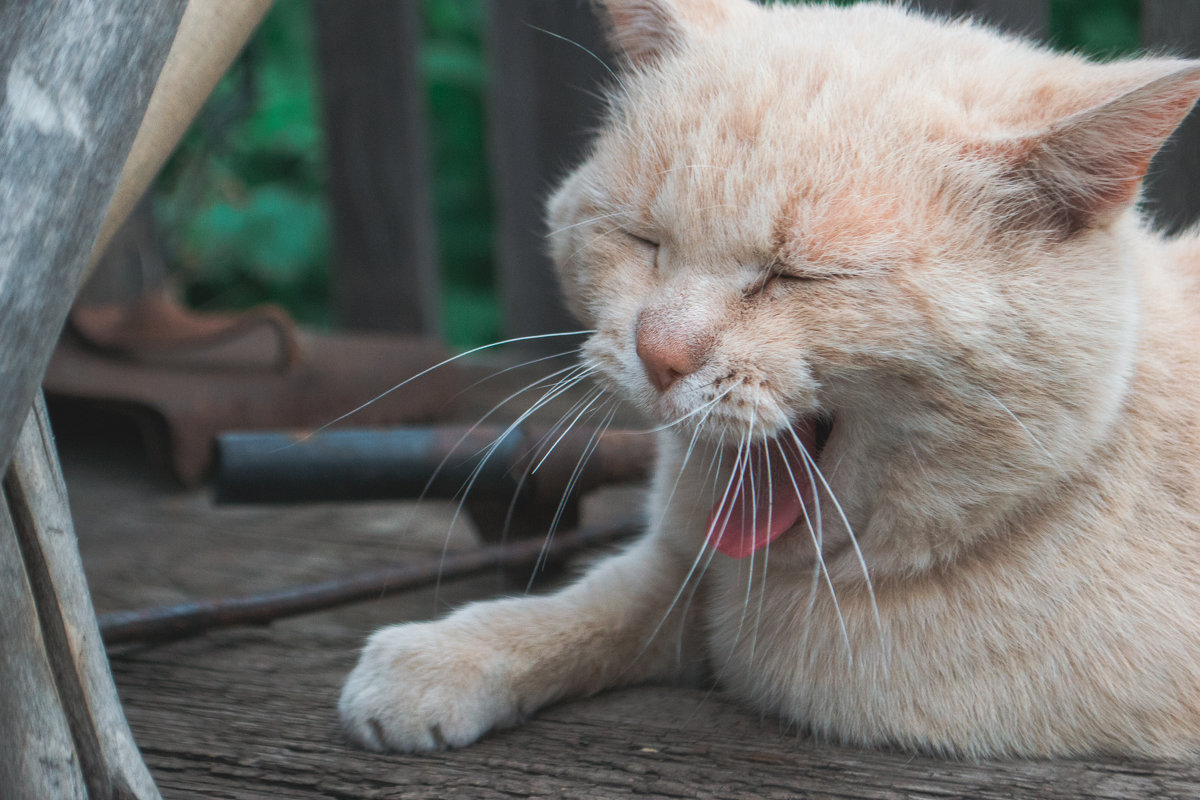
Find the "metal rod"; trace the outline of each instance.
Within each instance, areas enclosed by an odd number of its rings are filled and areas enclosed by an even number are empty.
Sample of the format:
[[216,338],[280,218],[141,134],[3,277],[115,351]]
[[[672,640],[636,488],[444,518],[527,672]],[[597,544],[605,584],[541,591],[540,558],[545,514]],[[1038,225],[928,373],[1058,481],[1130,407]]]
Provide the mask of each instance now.
[[430,558],[396,567],[370,571],[334,580],[282,589],[256,595],[220,598],[172,606],[147,608],[99,615],[101,637],[106,645],[156,641],[186,637],[216,628],[247,624],[264,624],[270,621],[397,593],[442,580],[453,579],[496,568],[532,566],[541,560],[555,562],[586,548],[611,544],[631,536],[642,527],[638,521],[630,519],[613,525],[586,527],[555,535],[548,543],[540,539],[530,539],[483,547],[474,551]]
[[[412,426],[377,429],[330,430],[309,435],[282,431],[228,432],[217,436],[218,464],[215,485],[217,502],[284,503],[455,496],[474,474],[472,495],[509,499],[519,487],[525,501],[557,503],[568,486],[581,493],[605,483],[641,481],[647,477],[654,455],[654,438],[638,432],[613,430],[601,432],[578,425],[560,436],[545,428],[529,425],[511,429],[500,426]],[[537,472],[526,475],[530,466],[537,464]]]

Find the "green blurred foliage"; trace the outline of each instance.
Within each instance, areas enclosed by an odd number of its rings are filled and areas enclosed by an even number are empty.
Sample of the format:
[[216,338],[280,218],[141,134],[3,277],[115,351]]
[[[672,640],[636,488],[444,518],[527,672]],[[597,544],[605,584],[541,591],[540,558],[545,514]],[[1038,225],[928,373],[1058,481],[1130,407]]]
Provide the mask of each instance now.
[[242,308],[265,301],[281,303],[302,322],[321,325],[330,323],[328,267],[331,240],[329,214],[324,197],[324,143],[316,91],[316,67],[309,2],[277,2],[250,44],[218,86],[157,183],[154,201],[165,244],[189,305],[202,308]]
[[1140,0],[1052,0],[1050,26],[1052,43],[1059,48],[1078,51],[1101,58],[1109,58],[1134,52],[1140,47]]
[[[155,205],[168,251],[189,303],[202,308],[242,308],[265,300],[281,303],[302,323],[330,325],[329,276],[331,221],[325,198],[325,162],[310,0],[277,2],[247,49],[219,85],[156,186]],[[500,337],[500,317],[495,298],[492,251],[492,201],[484,135],[487,74],[484,52],[486,0],[422,0],[425,26],[419,62],[426,81],[431,131],[430,142],[447,341],[463,347],[492,341]],[[1130,52],[1138,47],[1139,0],[1051,0],[1051,38],[1057,46],[1104,57]]]

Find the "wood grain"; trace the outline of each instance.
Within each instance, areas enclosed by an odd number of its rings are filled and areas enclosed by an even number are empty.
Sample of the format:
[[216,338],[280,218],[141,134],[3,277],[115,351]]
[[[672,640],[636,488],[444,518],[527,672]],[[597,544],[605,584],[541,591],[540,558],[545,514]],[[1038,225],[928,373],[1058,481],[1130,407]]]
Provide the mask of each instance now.
[[38,631],[26,631],[14,645],[28,647],[36,640],[40,643],[54,683],[35,692],[18,692],[9,698],[19,705],[29,704],[52,717],[50,706],[60,706],[70,730],[75,750],[70,763],[78,763],[92,800],[148,800],[159,796],[134,744],[113,685],[76,542],[64,484],[44,404],[38,399],[21,432],[3,488],[37,616]]
[[0,76],[6,88],[0,108],[0,470],[7,466],[18,431],[23,424],[84,269],[87,258],[186,3],[181,0],[129,0],[119,3],[64,3],[51,0],[0,2]]
[[4,743],[29,742],[19,748],[7,743],[0,757],[0,796],[7,800],[40,800],[47,797],[84,800],[87,794],[70,730],[58,697],[29,580],[25,571],[14,525],[5,503],[0,502],[0,626],[0,737]]
[[356,641],[342,636],[303,634],[304,624],[275,629],[231,631],[194,641],[118,656],[113,663],[119,685],[125,686],[128,713],[165,798],[444,798],[448,797],[497,798],[942,798],[1059,800],[1157,798],[1182,799],[1200,796],[1200,772],[1195,765],[1105,760],[954,762],[928,757],[818,744],[713,692],[644,686],[550,708],[517,729],[496,732],[464,750],[418,755],[375,755],[352,748],[340,736],[334,709],[341,680],[352,665]]

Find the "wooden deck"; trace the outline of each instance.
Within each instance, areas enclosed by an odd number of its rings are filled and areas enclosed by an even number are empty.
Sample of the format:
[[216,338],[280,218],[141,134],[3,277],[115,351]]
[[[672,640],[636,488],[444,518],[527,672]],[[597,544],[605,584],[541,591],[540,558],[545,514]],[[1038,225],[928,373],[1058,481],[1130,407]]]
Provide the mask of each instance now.
[[[188,798],[573,798],[640,797],[787,798],[1200,798],[1200,765],[1104,761],[962,763],[892,752],[864,751],[816,743],[713,692],[653,687],[622,690],[548,709],[519,729],[497,732],[464,750],[414,756],[369,754],[350,746],[339,733],[335,710],[337,693],[365,635],[380,624],[427,618],[465,601],[522,590],[524,581],[489,575],[401,595],[252,628],[234,628],[164,645],[112,648],[112,669],[134,733],[164,798]],[[60,442],[82,553],[100,612],[236,593],[248,593],[324,579],[442,551],[453,510],[447,503],[378,503],[276,507],[215,507],[206,493],[185,493],[150,474],[131,434],[116,425],[84,435],[60,425]],[[459,525],[448,538],[452,551],[478,545],[470,525]],[[472,400],[486,409],[485,397],[505,396],[499,387]]]

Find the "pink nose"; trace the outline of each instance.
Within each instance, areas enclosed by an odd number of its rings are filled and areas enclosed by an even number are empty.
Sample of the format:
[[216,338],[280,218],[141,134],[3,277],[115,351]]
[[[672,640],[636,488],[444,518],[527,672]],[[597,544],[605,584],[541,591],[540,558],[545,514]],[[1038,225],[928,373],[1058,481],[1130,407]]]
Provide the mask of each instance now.
[[674,335],[661,329],[643,314],[638,321],[636,332],[636,352],[644,366],[648,379],[661,392],[665,392],[679,379],[696,371],[702,365],[707,349],[694,338]]

